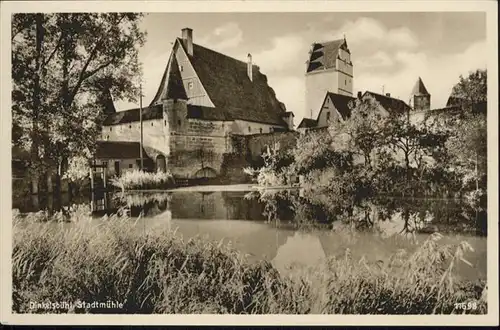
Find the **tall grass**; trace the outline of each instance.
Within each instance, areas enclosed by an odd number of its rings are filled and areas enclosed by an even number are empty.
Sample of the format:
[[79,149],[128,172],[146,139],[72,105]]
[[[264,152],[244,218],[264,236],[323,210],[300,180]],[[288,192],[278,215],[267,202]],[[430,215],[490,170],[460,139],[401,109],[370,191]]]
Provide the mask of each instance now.
[[138,170],[124,172],[120,177],[118,177],[111,179],[111,184],[123,190],[135,190],[158,189],[163,189],[172,188],[175,183],[173,176],[170,172],[146,172]]
[[144,232],[137,229],[133,219],[115,216],[96,222],[85,215],[81,215],[78,222],[70,225],[53,223],[28,223],[23,219],[15,219],[13,250],[13,311],[18,312],[44,312],[29,309],[29,302],[117,301],[123,303],[122,309],[97,309],[55,310],[50,312],[105,313],[263,313],[298,314],[314,313],[371,314],[407,314],[460,313],[464,311],[455,309],[455,303],[472,302],[477,308],[466,313],[486,313],[486,301],[481,296],[486,284],[460,281],[454,274],[454,265],[461,260],[470,247],[465,243],[455,247],[439,245],[440,235],[434,235],[415,253],[409,255],[400,250],[389,260],[371,265],[364,260],[352,260],[348,250],[344,258],[330,259],[317,269],[306,270],[291,276],[280,274],[268,261],[252,265],[241,254],[227,246],[196,238],[185,241],[173,232],[159,230]]

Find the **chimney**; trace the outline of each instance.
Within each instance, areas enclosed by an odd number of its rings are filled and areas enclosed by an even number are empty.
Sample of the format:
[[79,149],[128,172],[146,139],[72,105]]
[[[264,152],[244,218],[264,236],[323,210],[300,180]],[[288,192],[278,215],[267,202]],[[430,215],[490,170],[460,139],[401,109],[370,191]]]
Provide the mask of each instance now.
[[182,37],[183,43],[187,51],[188,55],[192,56],[193,54],[193,35],[192,31],[194,31],[190,28],[186,28],[182,29]]
[[247,74],[251,82],[252,80],[253,82],[253,75],[252,68],[253,70],[252,62],[252,58],[251,54],[248,54],[247,59]]
[[391,94],[390,93],[386,93],[387,98],[388,97],[391,97]]
[[358,99],[361,99],[362,95],[362,92],[360,91],[358,91],[357,96]]

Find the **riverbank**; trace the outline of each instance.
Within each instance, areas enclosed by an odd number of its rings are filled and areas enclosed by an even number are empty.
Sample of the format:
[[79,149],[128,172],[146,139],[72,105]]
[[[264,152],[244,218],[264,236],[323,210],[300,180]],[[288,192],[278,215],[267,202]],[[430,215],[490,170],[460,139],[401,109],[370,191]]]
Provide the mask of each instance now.
[[[124,304],[118,309],[77,309],[69,312],[108,313],[222,313],[297,314],[320,313],[355,314],[407,314],[462,313],[462,310],[455,310],[455,302],[468,302],[476,308],[466,311],[472,313],[486,313],[486,302],[481,298],[484,282],[459,281],[455,276],[453,268],[447,268],[444,259],[448,262],[454,258],[457,247],[448,247],[439,243],[439,235],[434,235],[414,253],[406,254],[399,252],[389,259],[374,264],[361,260],[353,260],[347,250],[344,258],[331,259],[318,269],[306,269],[291,276],[282,276],[269,262],[251,264],[238,252],[228,246],[197,238],[185,241],[168,230],[156,230],[145,233],[134,229],[134,219],[111,217],[98,226],[88,226],[86,215],[78,214],[79,220],[71,227],[57,227],[52,224],[24,224],[13,228],[13,307],[15,312],[37,312],[29,309],[29,301],[116,301]],[[458,249],[468,248],[465,244]]]

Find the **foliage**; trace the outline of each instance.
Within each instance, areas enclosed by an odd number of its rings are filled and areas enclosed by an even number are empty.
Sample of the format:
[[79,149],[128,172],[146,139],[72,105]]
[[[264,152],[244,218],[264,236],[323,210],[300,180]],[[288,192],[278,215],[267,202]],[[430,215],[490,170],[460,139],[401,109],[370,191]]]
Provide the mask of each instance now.
[[364,163],[367,167],[372,165],[371,159],[372,153],[383,146],[383,139],[384,119],[378,109],[380,105],[373,97],[368,97],[361,99],[356,99],[350,108],[351,114],[347,121],[333,121],[329,127],[330,134],[333,138],[332,142],[337,150],[345,152],[349,152],[364,158]]
[[174,183],[174,178],[170,172],[164,172],[158,171],[153,173],[137,170],[132,171],[127,171],[123,173],[120,177],[116,177],[111,179],[111,184],[124,190],[158,189],[162,189],[169,188],[173,187]]
[[452,90],[451,97],[452,97],[458,100],[458,102],[454,102],[463,106],[466,110],[470,111],[473,106],[479,103],[487,101],[487,73],[486,69],[479,69],[470,73],[467,77],[460,75],[458,83],[454,86]]
[[122,309],[83,308],[51,310],[56,313],[163,313],[300,314],[336,313],[347,314],[402,314],[463,313],[454,307],[456,302],[465,302],[477,307],[465,313],[485,314],[487,309],[484,282],[471,282],[458,279],[453,268],[464,260],[470,247],[465,242],[456,247],[439,244],[440,235],[433,235],[414,253],[399,251],[390,259],[375,263],[367,262],[364,258],[354,261],[347,249],[344,257],[332,258],[317,269],[307,269],[289,277],[279,273],[272,265],[266,262],[251,264],[240,254],[226,245],[217,244],[196,238],[185,241],[172,232],[159,230],[145,232],[131,218],[114,216],[99,221],[80,214],[81,220],[64,229],[44,224],[27,224],[15,218],[12,261],[13,277],[13,310],[17,313],[29,312],[42,313],[48,311],[28,309],[30,301],[102,301],[116,301],[124,304]]
[[275,143],[266,147],[266,151],[262,155],[263,165],[260,169],[244,168],[243,171],[256,179],[259,185],[264,186],[272,186],[283,185],[287,183],[287,177],[289,174],[288,167],[294,162],[291,154],[286,150],[281,149],[279,143]]
[[91,157],[95,140],[99,134],[102,115],[112,105],[113,99],[134,99],[139,86],[133,79],[139,75],[140,67],[137,61],[138,47],[144,43],[145,34],[139,30],[138,24],[141,18],[141,14],[125,13],[24,13],[12,15],[12,71],[13,84],[12,101],[13,125],[17,139],[13,141],[22,148],[31,151],[31,170],[37,175],[49,167],[56,168],[58,175],[62,175],[64,163],[74,156]]
[[67,171],[64,173],[63,178],[68,179],[73,182],[81,181],[85,179],[90,176],[90,171],[89,160],[82,156],[77,156],[70,159]]

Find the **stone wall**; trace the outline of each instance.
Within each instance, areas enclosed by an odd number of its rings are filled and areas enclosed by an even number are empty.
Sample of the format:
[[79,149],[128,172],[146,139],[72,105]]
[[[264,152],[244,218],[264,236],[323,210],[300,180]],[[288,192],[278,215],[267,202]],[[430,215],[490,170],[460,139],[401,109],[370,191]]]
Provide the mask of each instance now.
[[294,131],[287,132],[278,132],[266,134],[261,134],[248,136],[247,141],[247,146],[251,162],[257,160],[263,152],[267,147],[272,145],[275,143],[279,143],[281,149],[287,149],[291,148],[295,146],[298,135],[298,133]]

